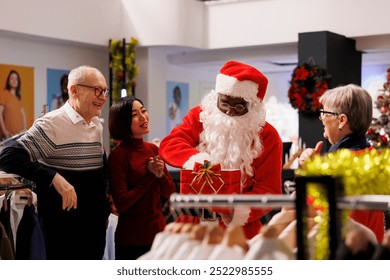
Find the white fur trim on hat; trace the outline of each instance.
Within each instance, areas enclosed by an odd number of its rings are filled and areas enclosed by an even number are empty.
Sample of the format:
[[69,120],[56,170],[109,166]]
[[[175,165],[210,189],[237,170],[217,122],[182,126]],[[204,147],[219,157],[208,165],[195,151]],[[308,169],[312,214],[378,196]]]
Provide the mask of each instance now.
[[245,80],[241,81],[234,77],[222,74],[218,74],[216,80],[216,85],[215,92],[228,95],[235,97],[255,99],[257,98],[258,90],[259,85],[251,80]]
[[207,153],[199,153],[190,157],[183,165],[183,169],[186,169],[193,170],[195,162],[197,162],[203,164],[205,160],[211,161],[211,156]]

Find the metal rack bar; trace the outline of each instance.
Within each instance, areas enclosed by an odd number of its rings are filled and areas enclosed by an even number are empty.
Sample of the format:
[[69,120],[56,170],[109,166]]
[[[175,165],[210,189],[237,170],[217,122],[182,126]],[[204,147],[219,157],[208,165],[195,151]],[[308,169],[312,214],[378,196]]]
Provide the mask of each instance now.
[[268,208],[295,207],[295,198],[293,198],[289,195],[193,195],[179,194],[175,193],[171,195],[170,200],[172,206],[177,208],[200,207],[204,207],[217,206],[221,207],[244,206],[259,207]]
[[[289,195],[189,195],[175,193],[171,195],[170,201],[172,206],[178,208],[201,207],[221,206],[222,207],[245,206],[257,207],[262,208],[262,207],[267,208],[295,207],[295,199]],[[338,198],[336,203],[338,209],[375,210],[390,210],[390,195],[363,195],[359,196],[350,196]]]
[[390,210],[390,195],[362,195],[358,196],[350,196],[339,198],[337,201],[337,207],[340,209],[346,209],[369,210]]

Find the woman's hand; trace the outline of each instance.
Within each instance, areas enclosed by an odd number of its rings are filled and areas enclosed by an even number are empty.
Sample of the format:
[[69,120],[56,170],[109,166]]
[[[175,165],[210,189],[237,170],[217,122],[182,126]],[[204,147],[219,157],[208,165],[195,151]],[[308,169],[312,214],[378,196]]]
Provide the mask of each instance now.
[[147,169],[154,174],[157,178],[161,178],[164,174],[164,170],[165,164],[163,160],[158,156],[149,158],[147,166]]
[[304,150],[301,154],[299,158],[299,165],[302,166],[306,160],[315,154],[320,154],[323,145],[323,141],[319,141],[316,145],[315,148],[308,148]]

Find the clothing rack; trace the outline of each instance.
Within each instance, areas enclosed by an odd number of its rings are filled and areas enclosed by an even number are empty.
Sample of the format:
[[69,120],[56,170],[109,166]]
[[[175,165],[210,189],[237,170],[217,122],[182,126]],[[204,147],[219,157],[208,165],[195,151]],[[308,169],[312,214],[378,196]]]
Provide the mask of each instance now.
[[22,189],[26,188],[30,189],[34,188],[33,187],[31,183],[22,183],[18,184],[0,184],[0,191],[8,191]]
[[[29,259],[31,256],[34,259],[45,259],[44,255],[38,255],[38,251],[40,254],[44,250],[40,248],[44,245],[42,231],[37,229],[37,225],[40,227],[39,217],[35,219],[33,215],[38,217],[38,213],[36,211],[36,195],[34,192],[34,184],[31,182],[12,183],[4,183],[0,184],[0,194],[2,197],[2,203],[0,207],[4,211],[4,215],[0,221],[6,229],[10,250],[5,259]],[[13,174],[9,174],[3,174],[2,178],[13,178],[20,177]],[[32,253],[34,250],[35,254]]]
[[0,179],[4,179],[8,178],[11,179],[15,177],[16,181],[7,182],[1,182],[0,185],[0,193],[8,193],[14,190],[23,189],[27,188],[31,190],[34,190],[35,186],[33,182],[25,179],[20,176],[16,174],[7,173],[3,171],[0,170]]
[[[32,183],[21,183],[17,184],[0,184],[0,195],[4,194],[6,199],[8,199],[11,194],[15,191],[19,190],[28,189],[33,192],[34,188],[34,187]],[[30,205],[33,203],[33,199],[31,194],[26,195],[25,193],[17,193],[15,199],[16,199],[16,203],[20,203],[24,204],[26,203]]]
[[275,208],[288,207],[295,207],[295,199],[288,195],[221,195],[189,195],[175,193],[171,195],[170,200],[171,205],[175,208],[203,207],[224,207],[243,206],[247,206],[263,208],[267,208],[271,207]]
[[[288,195],[207,195],[192,195],[173,193],[170,198],[170,202],[172,207],[177,209],[181,208],[202,207],[223,207],[246,206],[262,208],[268,208],[295,207],[296,199]],[[390,210],[390,195],[360,195],[358,196],[352,196],[337,198],[337,209],[371,210]]]
[[373,195],[353,196],[343,197],[343,185],[339,177],[327,176],[303,177],[296,176],[296,198],[289,195],[241,195],[237,194],[227,195],[192,195],[173,193],[170,198],[170,204],[174,209],[212,207],[224,207],[247,206],[255,208],[280,208],[284,207],[291,208],[295,207],[297,220],[297,259],[307,259],[309,255],[307,250],[308,246],[306,237],[308,232],[305,222],[307,215],[307,183],[321,183],[324,187],[329,205],[329,258],[334,259],[338,245],[339,247],[341,227],[340,210],[344,209],[363,210],[390,210],[390,196],[386,195]]

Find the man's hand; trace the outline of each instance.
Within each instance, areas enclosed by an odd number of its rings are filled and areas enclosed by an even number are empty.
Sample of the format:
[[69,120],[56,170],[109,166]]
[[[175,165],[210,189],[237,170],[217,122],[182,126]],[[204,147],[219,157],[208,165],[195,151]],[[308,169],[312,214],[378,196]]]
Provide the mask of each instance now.
[[74,187],[66,181],[64,177],[63,177],[58,173],[57,172],[52,181],[52,183],[57,192],[61,195],[62,199],[62,209],[69,211],[69,210],[78,208],[77,207],[77,196]]
[[306,160],[312,156],[312,155],[316,154],[320,154],[321,150],[323,146],[323,141],[319,141],[316,145],[315,148],[308,148],[303,151],[299,158],[299,162],[300,166],[302,166]]

